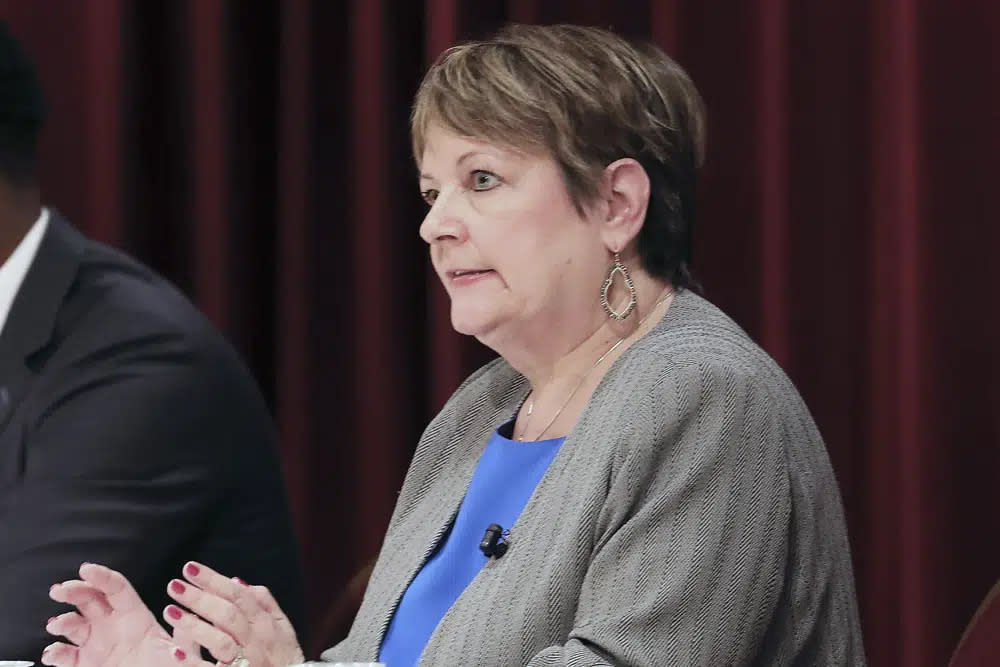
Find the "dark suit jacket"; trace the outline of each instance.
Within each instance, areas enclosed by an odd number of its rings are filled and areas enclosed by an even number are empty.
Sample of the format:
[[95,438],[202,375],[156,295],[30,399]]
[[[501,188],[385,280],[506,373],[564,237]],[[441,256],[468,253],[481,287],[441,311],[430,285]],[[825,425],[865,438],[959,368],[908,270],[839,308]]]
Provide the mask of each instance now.
[[276,447],[276,433],[264,402],[243,363],[222,337],[176,289],[142,265],[107,247],[86,239],[53,211],[47,232],[13,305],[0,339],[0,659],[36,659],[52,639],[43,630],[48,618],[68,609],[49,601],[47,591],[52,583],[75,577],[81,561],[102,563],[125,572],[158,618],[167,601],[166,586],[188,559],[202,561],[229,575],[270,587],[295,624],[301,620],[300,571]]

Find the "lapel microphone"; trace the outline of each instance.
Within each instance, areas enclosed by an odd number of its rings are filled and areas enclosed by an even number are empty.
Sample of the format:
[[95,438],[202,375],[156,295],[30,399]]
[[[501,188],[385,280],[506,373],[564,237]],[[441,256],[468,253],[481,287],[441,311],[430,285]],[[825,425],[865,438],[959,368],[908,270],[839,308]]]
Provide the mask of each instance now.
[[480,544],[479,548],[485,556],[498,559],[504,555],[509,547],[509,543],[505,539],[509,532],[505,532],[501,525],[493,523],[487,528]]

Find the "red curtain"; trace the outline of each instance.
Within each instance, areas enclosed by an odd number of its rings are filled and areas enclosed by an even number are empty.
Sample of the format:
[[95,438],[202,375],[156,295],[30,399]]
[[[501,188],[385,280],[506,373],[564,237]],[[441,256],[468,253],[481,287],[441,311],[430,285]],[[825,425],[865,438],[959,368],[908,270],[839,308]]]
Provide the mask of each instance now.
[[782,363],[805,396],[828,443],[847,507],[867,647],[872,665],[943,665],[977,604],[1000,574],[1000,317],[997,305],[1000,206],[994,193],[1000,169],[1000,4],[991,0],[686,1],[508,0],[393,2],[386,0],[274,0],[251,3],[215,0],[0,0],[0,10],[38,59],[52,111],[42,150],[45,197],[93,235],[134,252],[185,289],[247,356],[276,412],[316,619],[377,550],[410,454],[425,423],[463,377],[491,353],[450,331],[444,295],[430,274],[417,230],[421,215],[407,133],[408,105],[428,61],[454,40],[482,35],[507,21],[595,23],[659,43],[691,72],[709,108],[709,152],[701,183],[695,267],[709,297],[730,313]]

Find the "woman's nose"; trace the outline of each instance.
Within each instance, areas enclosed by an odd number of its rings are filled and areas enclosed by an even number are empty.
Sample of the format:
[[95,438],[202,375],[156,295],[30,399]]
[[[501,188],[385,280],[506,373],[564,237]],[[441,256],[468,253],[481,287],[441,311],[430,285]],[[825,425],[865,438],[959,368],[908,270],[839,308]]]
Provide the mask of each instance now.
[[441,192],[425,216],[419,231],[421,238],[428,244],[449,240],[462,240],[465,236],[465,227],[457,213],[454,198]]

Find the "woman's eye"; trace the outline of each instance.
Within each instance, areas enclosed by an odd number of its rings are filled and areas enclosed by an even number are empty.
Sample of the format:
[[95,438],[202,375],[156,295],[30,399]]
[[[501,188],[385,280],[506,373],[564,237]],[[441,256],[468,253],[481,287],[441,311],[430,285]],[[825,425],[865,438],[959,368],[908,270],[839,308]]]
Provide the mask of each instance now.
[[432,189],[428,189],[421,192],[421,196],[426,203],[432,207],[437,198],[439,193],[437,190]]
[[500,179],[496,175],[484,170],[477,170],[472,172],[472,179],[473,185],[472,189],[476,191],[482,191],[489,190],[499,185]]

